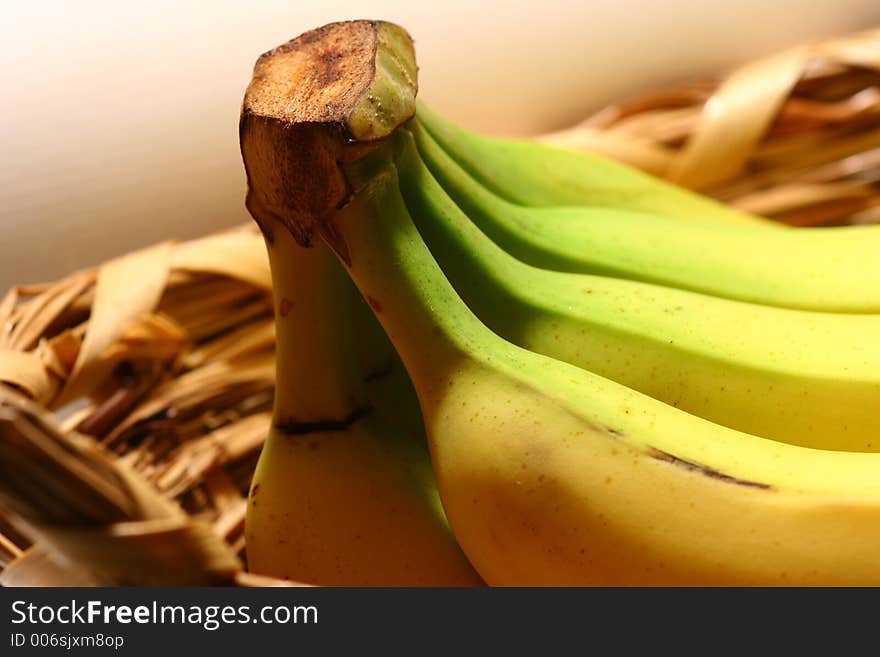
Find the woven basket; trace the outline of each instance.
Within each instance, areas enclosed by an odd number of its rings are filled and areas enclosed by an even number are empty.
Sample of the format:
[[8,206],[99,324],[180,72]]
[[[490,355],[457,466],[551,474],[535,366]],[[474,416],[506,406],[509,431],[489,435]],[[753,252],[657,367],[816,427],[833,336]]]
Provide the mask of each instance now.
[[[247,573],[243,526],[248,486],[270,418],[274,381],[274,334],[269,270],[261,235],[248,226],[188,242],[159,244],[52,283],[15,287],[0,302],[0,399],[0,583],[6,585],[189,584],[293,585]],[[747,65],[721,80],[693,82],[614,104],[567,130],[535,136],[544,141],[606,154],[744,209],[800,226],[880,222],[880,30],[794,49]]]

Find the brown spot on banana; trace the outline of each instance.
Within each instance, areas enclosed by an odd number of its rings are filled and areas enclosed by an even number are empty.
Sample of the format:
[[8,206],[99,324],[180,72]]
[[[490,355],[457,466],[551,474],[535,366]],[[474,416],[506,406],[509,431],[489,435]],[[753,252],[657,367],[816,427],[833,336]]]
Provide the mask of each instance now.
[[713,478],[730,483],[750,487],[768,490],[774,489],[770,484],[742,479],[725,474],[713,468],[681,458],[667,452],[651,447],[648,453],[651,457],[704,475]]
[[366,299],[368,303],[375,313],[382,313],[382,307],[379,301],[373,297],[368,295]]
[[393,359],[389,356],[387,360],[379,367],[374,370],[367,373],[363,378],[363,382],[368,384],[382,379],[391,374],[393,370]]
[[281,420],[275,423],[275,428],[280,432],[289,436],[298,436],[313,433],[345,431],[354,423],[368,415],[372,410],[370,406],[357,407],[342,419],[323,419],[311,421],[296,420],[292,418]]

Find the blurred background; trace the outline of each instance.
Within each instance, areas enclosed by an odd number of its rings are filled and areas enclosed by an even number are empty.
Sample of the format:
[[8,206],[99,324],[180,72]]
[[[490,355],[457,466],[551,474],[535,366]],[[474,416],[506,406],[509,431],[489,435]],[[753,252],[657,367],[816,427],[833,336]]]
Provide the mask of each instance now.
[[261,53],[309,29],[331,21],[355,18],[383,18],[402,24],[415,38],[420,69],[420,93],[434,108],[467,127],[490,134],[527,135],[566,126],[613,100],[674,82],[720,73],[752,58],[807,40],[880,25],[880,4],[875,0],[686,1],[612,0],[517,2],[451,0],[410,2],[304,2],[300,0],[104,2],[82,1],[7,4],[0,30],[2,105],[0,109],[0,245],[0,292],[13,285],[48,280],[167,237],[185,239],[249,220],[243,205],[245,187],[237,140],[238,110],[255,58]]

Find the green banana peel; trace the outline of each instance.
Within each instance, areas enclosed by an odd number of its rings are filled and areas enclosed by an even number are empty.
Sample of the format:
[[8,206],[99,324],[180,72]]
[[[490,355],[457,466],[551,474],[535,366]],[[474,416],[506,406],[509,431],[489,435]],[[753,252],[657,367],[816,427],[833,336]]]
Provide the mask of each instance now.
[[642,281],[731,299],[793,309],[848,313],[880,313],[880,289],[874,282],[880,279],[880,226],[863,226],[805,229],[768,230],[761,226],[737,225],[677,220],[674,215],[649,214],[628,209],[579,206],[526,207],[506,201],[473,179],[415,120],[411,129],[425,163],[452,198],[490,238],[523,262],[546,269],[594,274]]
[[[609,208],[660,214],[691,221],[736,225],[760,225],[773,228],[782,227],[779,223],[740,211],[703,196],[658,179],[632,167],[601,156],[562,149],[529,140],[488,137],[467,131],[439,115],[423,102],[417,101],[417,121],[460,167],[494,193],[512,203],[528,207],[584,206]],[[439,169],[434,173],[442,180],[445,170]],[[517,180],[517,185],[509,185],[510,180]]]

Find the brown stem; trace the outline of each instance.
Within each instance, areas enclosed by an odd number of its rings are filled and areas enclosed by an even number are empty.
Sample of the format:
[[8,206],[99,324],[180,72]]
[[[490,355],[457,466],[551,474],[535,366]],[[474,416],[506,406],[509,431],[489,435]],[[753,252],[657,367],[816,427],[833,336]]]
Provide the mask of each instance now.
[[416,70],[412,40],[404,29],[388,22],[360,20],[330,24],[303,34],[259,57],[241,109],[240,144],[248,181],[247,207],[271,244],[273,226],[279,221],[302,246],[309,246],[316,229],[338,250],[329,216],[348,200],[351,190],[339,164],[361,157],[415,114]]

